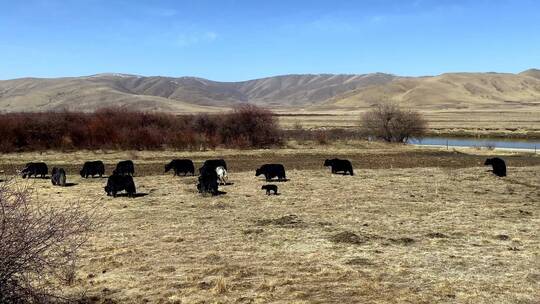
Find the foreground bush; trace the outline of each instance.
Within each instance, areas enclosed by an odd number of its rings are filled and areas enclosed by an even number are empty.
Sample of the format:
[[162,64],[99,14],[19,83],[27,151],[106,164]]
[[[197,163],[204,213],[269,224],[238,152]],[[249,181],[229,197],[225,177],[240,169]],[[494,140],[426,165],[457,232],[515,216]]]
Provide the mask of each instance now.
[[425,135],[426,132],[427,122],[419,112],[411,110],[403,110],[398,105],[390,103],[382,103],[384,104],[379,104],[372,110],[365,113],[362,118],[362,125],[365,131],[369,136],[389,142],[395,142],[404,143],[413,138],[419,138]]
[[233,148],[263,148],[282,145],[281,133],[271,112],[251,105],[237,107],[233,112],[213,115],[186,115],[178,116],[162,113],[147,113],[115,108],[102,109],[92,113],[59,112],[35,113],[16,113],[0,114],[0,152],[6,152],[57,149],[122,149],[153,150],[167,148],[197,150],[221,146]]
[[49,202],[30,200],[30,192],[26,189],[17,189],[16,185],[8,183],[0,185],[0,303],[47,303],[52,301],[64,300],[61,291],[62,284],[70,284],[74,279],[78,248],[87,240],[89,231],[95,226],[93,213],[76,204],[70,204],[65,207],[60,208]]

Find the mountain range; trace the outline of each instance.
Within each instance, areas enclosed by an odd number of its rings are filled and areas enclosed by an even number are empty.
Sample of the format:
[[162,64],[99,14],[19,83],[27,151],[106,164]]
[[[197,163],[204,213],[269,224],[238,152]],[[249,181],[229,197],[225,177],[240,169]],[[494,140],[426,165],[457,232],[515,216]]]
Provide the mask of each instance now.
[[232,108],[237,104],[250,103],[281,111],[303,110],[308,111],[353,110],[364,109],[383,101],[391,101],[421,110],[525,110],[531,107],[540,107],[540,70],[532,69],[517,74],[505,73],[449,73],[436,76],[416,77],[406,77],[380,73],[354,75],[344,74],[319,74],[285,75],[238,82],[221,82],[193,77],[151,77],[123,74],[102,74],[80,77],[50,78],[24,78],[0,81],[0,112],[30,111],[56,111],[60,110],[89,111],[104,107],[116,106],[147,111],[167,111],[176,113],[195,112],[213,112]]

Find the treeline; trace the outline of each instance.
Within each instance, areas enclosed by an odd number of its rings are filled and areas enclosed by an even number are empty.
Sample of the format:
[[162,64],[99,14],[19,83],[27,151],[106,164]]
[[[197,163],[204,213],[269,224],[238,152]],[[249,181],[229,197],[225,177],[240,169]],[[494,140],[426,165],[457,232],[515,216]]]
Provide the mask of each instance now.
[[88,149],[117,149],[154,150],[165,149],[196,150],[213,149],[217,147],[236,148],[263,148],[283,146],[283,135],[272,112],[252,105],[241,105],[230,113],[216,114],[183,115],[179,116],[165,113],[150,113],[133,111],[117,108],[105,108],[92,113],[66,112],[25,113],[14,113],[0,114],[0,152],[32,151],[52,149],[65,150]]

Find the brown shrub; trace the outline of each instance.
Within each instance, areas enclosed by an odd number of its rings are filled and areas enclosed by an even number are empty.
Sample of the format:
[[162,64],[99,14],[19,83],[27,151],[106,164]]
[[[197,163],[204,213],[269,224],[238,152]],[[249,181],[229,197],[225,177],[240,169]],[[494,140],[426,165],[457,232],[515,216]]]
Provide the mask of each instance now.
[[389,103],[377,104],[374,109],[365,113],[362,118],[362,124],[367,134],[375,138],[390,142],[398,142],[402,143],[407,141],[412,138],[421,138],[426,132],[427,122],[419,112],[411,110],[402,110],[397,104]]
[[278,126],[277,121],[271,111],[253,105],[245,104],[237,107],[232,113],[224,115],[219,131],[225,145],[231,147],[248,148],[246,147],[267,148],[277,146],[281,146],[283,143],[281,131]]
[[281,133],[271,112],[254,106],[241,106],[231,113],[212,115],[175,115],[160,113],[146,113],[117,108],[107,108],[91,113],[57,112],[35,113],[16,113],[0,114],[0,152],[27,151],[53,149],[65,150],[80,149],[115,149],[154,150],[166,148],[197,150],[213,149],[219,146],[242,148],[258,148],[282,145]]
[[315,133],[315,137],[318,144],[324,145],[328,144],[328,137],[326,132],[322,131],[319,131]]

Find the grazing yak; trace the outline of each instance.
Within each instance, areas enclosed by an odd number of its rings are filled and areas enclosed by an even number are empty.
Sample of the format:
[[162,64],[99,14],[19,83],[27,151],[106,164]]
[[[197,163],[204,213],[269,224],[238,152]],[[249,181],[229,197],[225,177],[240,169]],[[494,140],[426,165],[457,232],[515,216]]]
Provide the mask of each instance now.
[[122,161],[118,162],[118,163],[115,170],[113,171],[113,175],[129,175],[133,176],[134,174],[134,165],[133,161],[129,160],[124,160],[126,161]]
[[496,175],[500,177],[502,177],[506,176],[506,165],[504,160],[500,158],[496,157],[497,158],[489,158],[485,161],[484,165],[491,165],[493,169],[492,172]]
[[227,171],[223,166],[219,166],[216,168],[216,172],[218,179],[218,183],[219,181],[220,185],[226,185],[227,183],[228,176],[227,175]]
[[270,184],[266,184],[268,185],[264,185],[260,188],[263,190],[266,190],[266,194],[269,195],[271,195],[271,191],[273,191],[274,195],[278,195],[278,186],[276,185]]
[[41,177],[41,178],[45,178],[48,173],[48,169],[47,165],[43,162],[30,162],[25,165],[21,172],[22,178],[31,177],[33,176],[37,178],[38,175],[42,176]]
[[280,180],[284,180],[286,179],[285,170],[284,166],[281,164],[265,164],[260,167],[260,168],[256,170],[256,176],[264,175],[266,180],[270,180],[275,177],[277,177],[279,181]]
[[66,184],[66,173],[64,169],[62,168],[53,167],[52,171],[51,172],[51,179],[52,185],[61,186],[65,186]]
[[125,191],[129,197],[133,197],[136,193],[136,188],[132,176],[128,175],[116,175],[114,174],[108,177],[107,184],[104,189],[108,196],[116,197],[117,193],[121,191]]
[[[224,159],[209,159],[211,160],[207,160],[203,163],[203,167],[205,167],[205,166],[214,170],[218,167],[221,166],[225,168],[225,170],[228,170],[227,165]],[[199,172],[200,172],[202,168],[202,166],[200,170],[199,168]]]
[[354,175],[353,170],[352,163],[348,160],[344,160],[335,158],[333,159],[326,159],[324,163],[324,166],[329,167],[331,167],[331,172],[334,173],[343,172],[345,176],[347,174]]
[[219,194],[218,187],[218,176],[215,168],[207,166],[200,167],[200,175],[198,181],[197,188],[199,192],[203,194],[208,193],[215,195]]
[[103,162],[99,160],[97,161],[88,161],[84,163],[82,168],[80,171],[80,176],[84,178],[88,178],[88,176],[94,177],[95,175],[99,175],[99,178],[103,176],[105,172],[105,167]]
[[165,173],[169,172],[172,168],[174,171],[174,176],[179,176],[180,173],[183,173],[185,177],[187,173],[191,173],[191,175],[194,175],[195,168],[192,160],[188,159],[173,159],[169,164],[165,165]]

